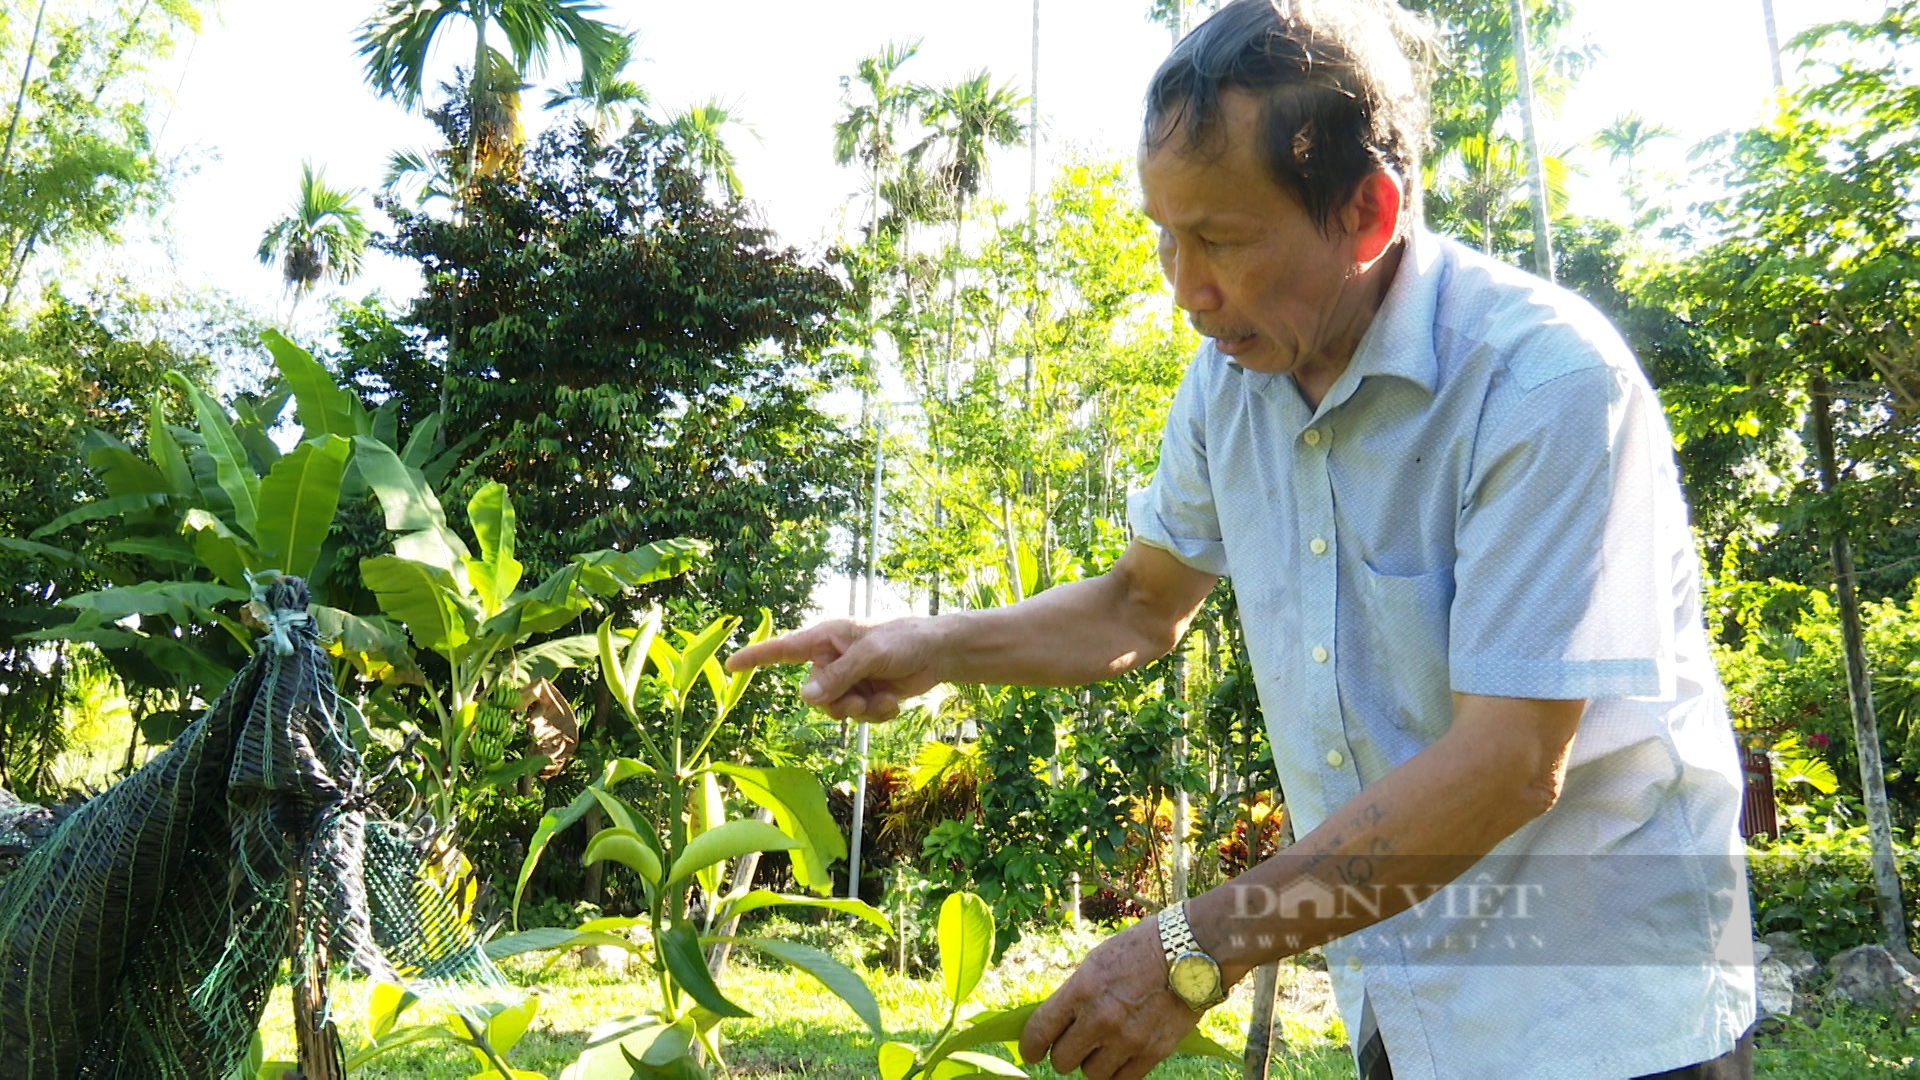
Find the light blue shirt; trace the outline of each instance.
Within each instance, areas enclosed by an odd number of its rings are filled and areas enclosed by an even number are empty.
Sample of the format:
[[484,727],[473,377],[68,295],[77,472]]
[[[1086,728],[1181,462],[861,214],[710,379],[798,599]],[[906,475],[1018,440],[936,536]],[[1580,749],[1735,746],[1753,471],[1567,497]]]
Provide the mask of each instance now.
[[[1135,535],[1193,567],[1233,580],[1284,796],[1300,836],[1449,730],[1452,693],[1587,701],[1560,801],[1425,904],[1326,945],[1337,1000],[1358,1048],[1378,1025],[1397,1077],[1635,1077],[1724,1055],[1755,1018],[1751,933],[1740,818],[1741,770],[1699,608],[1698,562],[1662,409],[1629,349],[1603,317],[1576,296],[1433,234],[1418,231],[1354,359],[1314,410],[1288,377],[1247,371],[1204,344],[1175,396],[1154,481],[1130,508]],[[1280,921],[1307,904],[1363,910],[1367,893],[1310,878],[1278,897]]]

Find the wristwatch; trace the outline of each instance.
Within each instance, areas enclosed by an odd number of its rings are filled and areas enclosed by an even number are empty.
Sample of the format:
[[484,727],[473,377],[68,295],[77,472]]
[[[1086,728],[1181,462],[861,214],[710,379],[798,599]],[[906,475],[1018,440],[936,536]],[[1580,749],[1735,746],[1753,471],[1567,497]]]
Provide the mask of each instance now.
[[1168,966],[1168,985],[1170,990],[1196,1012],[1203,1012],[1225,1000],[1225,990],[1219,967],[1215,960],[1199,948],[1192,935],[1182,902],[1162,910],[1157,917],[1159,936]]

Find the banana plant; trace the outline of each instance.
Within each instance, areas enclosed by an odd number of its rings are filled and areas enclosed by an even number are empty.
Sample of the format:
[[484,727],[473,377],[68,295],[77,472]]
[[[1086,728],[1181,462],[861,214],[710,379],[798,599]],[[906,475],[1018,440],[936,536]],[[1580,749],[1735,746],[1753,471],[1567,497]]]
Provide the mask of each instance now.
[[[949,1002],[949,1016],[943,1028],[927,1048],[893,1040],[882,1044],[877,1051],[877,1071],[882,1080],[972,1080],[995,1077],[1028,1077],[1027,1071],[1014,1062],[1020,1061],[1017,1044],[1029,1018],[1042,1002],[1036,1001],[974,1015],[962,1026],[959,1015],[980,984],[990,964],[996,931],[993,909],[975,893],[959,892],[951,894],[941,904],[937,932],[943,987]],[[1238,1063],[1241,1058],[1195,1030],[1179,1043],[1175,1052]],[[983,1052],[983,1048],[1000,1044],[1013,1055],[1013,1062]]]
[[[504,681],[516,686],[536,675],[565,669],[593,656],[592,635],[572,635],[520,652],[529,639],[564,628],[600,599],[686,571],[705,552],[703,543],[682,539],[663,541],[625,552],[606,549],[579,555],[531,588],[521,588],[524,568],[515,556],[516,520],[506,486],[494,481],[480,487],[465,507],[478,554],[448,525],[443,507],[424,475],[375,437],[355,436],[356,459],[395,536],[392,553],[363,559],[361,577],[384,613],[404,626],[416,647],[441,655],[450,672],[444,684],[425,680],[419,692],[431,714],[429,737],[418,745],[433,781],[428,801],[437,821],[452,821],[466,782],[476,718],[484,700]],[[497,785],[544,768],[547,758],[536,754],[491,770],[478,781]],[[389,697],[376,706],[393,712]]]
[[[316,594],[315,618],[355,649],[362,663],[404,664],[405,640],[393,624],[326,605],[325,587],[334,558],[328,540],[339,505],[364,491],[352,454],[355,437],[397,439],[393,408],[369,412],[311,356],[274,331],[262,335],[281,377],[264,397],[234,399],[231,412],[201,388],[176,375],[172,388],[193,414],[191,425],[171,423],[163,396],[149,404],[143,453],[104,432],[90,432],[81,443],[85,458],[107,493],[42,526],[28,539],[0,538],[0,544],[46,557],[113,567],[115,586],[65,599],[72,622],[40,632],[42,638],[89,641],[107,650],[130,683],[198,692],[225,683],[253,646],[253,636],[239,621],[253,576],[273,571],[306,578]],[[94,553],[81,554],[43,541],[71,527],[88,522],[112,522],[113,530]],[[406,447],[407,458],[431,470],[450,468],[451,457],[431,458],[433,420]],[[291,399],[302,430],[286,453],[268,434]]]
[[[599,1080],[603,1077],[707,1077],[706,1061],[722,1064],[720,1024],[750,1014],[721,991],[707,965],[705,949],[723,943],[756,951],[810,976],[844,1001],[877,1037],[884,1037],[878,1004],[862,977],[818,950],[787,941],[715,933],[732,917],[775,906],[815,907],[849,914],[892,932],[885,915],[862,901],[830,897],[829,864],[846,856],[846,845],[817,776],[800,768],[755,766],[711,760],[711,742],[745,694],[753,673],[727,674],[714,656],[741,624],[728,616],[670,642],[657,609],[628,629],[604,620],[597,634],[600,667],[610,695],[637,730],[644,758],[615,760],[570,806],[550,813],[540,823],[520,873],[514,896],[515,919],[525,886],[552,836],[598,805],[611,824],[590,838],[582,860],[589,865],[606,861],[629,868],[639,880],[644,910],[638,917],[594,920],[574,929],[536,929],[497,938],[487,946],[490,956],[601,943],[639,953],[660,985],[660,1010],[610,1020],[593,1033],[589,1047],[562,1075],[563,1080]],[[752,852],[787,851],[800,885],[822,895],[786,894],[753,888],[748,880],[725,889],[727,864]],[[615,792],[624,782],[645,780],[656,785],[646,805],[663,808],[653,817]],[[772,821],[728,817],[728,791],[767,812]],[[764,611],[752,642],[771,636],[771,616]]]

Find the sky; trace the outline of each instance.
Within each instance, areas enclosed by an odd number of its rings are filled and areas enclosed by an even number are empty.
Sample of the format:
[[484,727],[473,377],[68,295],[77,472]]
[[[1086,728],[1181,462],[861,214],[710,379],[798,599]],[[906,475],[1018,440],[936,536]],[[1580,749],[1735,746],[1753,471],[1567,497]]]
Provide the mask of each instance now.
[[[354,38],[377,0],[224,0],[202,29],[156,75],[155,84],[172,92],[154,104],[160,147],[190,166],[143,259],[147,279],[222,290],[263,312],[287,311],[277,271],[253,259],[261,234],[293,201],[303,160],[320,166],[331,184],[369,191],[378,185],[394,149],[430,146],[436,134],[427,122],[368,90]],[[675,4],[638,0],[607,0],[605,18],[639,33],[635,76],[667,110],[718,98],[751,124],[753,135],[732,137],[739,172],[755,212],[787,243],[818,251],[840,233],[861,177],[832,162],[830,127],[842,109],[840,79],[887,42],[920,39],[921,51],[902,74],[935,84],[985,69],[1025,92],[1031,79],[1034,0],[813,0],[728,0]],[[1686,149],[1710,135],[1748,124],[1762,114],[1772,85],[1759,0],[1579,0],[1573,36],[1597,49],[1598,61],[1543,125],[1544,142],[1585,169],[1570,182],[1575,213],[1623,214],[1617,171],[1603,156],[1582,148],[1591,134],[1629,110],[1680,133],[1643,159],[1642,173],[1686,176]],[[1144,84],[1169,46],[1168,30],[1145,19],[1147,0],[1039,0],[1042,185],[1050,164],[1076,154],[1121,159],[1132,153]],[[1815,22],[1871,15],[1876,0],[1774,0],[1782,41]],[[411,295],[419,282],[410,265],[377,254],[347,294]],[[1024,201],[1029,169],[1025,150],[996,157],[990,181],[994,195]],[[439,78],[447,78],[473,46],[455,30],[435,57]],[[321,304],[306,302],[301,322],[316,326]],[[575,74],[560,65],[543,82],[554,85]],[[524,96],[535,115],[546,93],[536,88]]]
[[[296,4],[283,0],[224,0],[200,32],[155,77],[173,100],[156,102],[162,151],[182,155],[192,170],[177,186],[154,270],[190,285],[220,287],[263,309],[284,304],[276,272],[252,258],[262,232],[293,201],[302,160],[314,161],[333,184],[372,190],[394,148],[430,146],[434,133],[426,121],[367,90],[353,38],[376,0]],[[836,233],[861,178],[831,161],[830,126],[841,110],[840,78],[886,42],[920,38],[923,48],[905,71],[922,82],[941,82],[984,68],[1026,90],[1032,67],[1033,0],[815,0],[740,0],[670,5],[644,0],[609,0],[606,16],[639,34],[637,77],[668,109],[717,98],[746,118],[754,133],[733,138],[748,197],[771,228],[802,249],[822,248]],[[1580,149],[1588,135],[1631,109],[1682,133],[1652,154],[1648,166],[1685,173],[1684,150],[1703,137],[1752,121],[1768,98],[1770,79],[1758,0],[1582,0],[1574,34],[1596,45],[1601,58],[1544,127],[1546,143],[1584,161],[1589,175],[1572,181],[1576,212],[1618,213],[1617,177],[1603,157]],[[1074,154],[1124,158],[1132,151],[1143,85],[1170,43],[1167,30],[1145,19],[1146,0],[1040,0],[1043,185],[1046,163]],[[1816,21],[1870,13],[1874,0],[1775,0],[1783,38]],[[408,267],[378,256],[352,293],[378,288],[405,296],[415,283]],[[1025,150],[1000,154],[991,181],[996,195],[1024,200],[1028,173]],[[456,32],[434,59],[443,76],[472,49]],[[535,111],[545,92],[526,94]],[[571,76],[561,67],[547,81]]]

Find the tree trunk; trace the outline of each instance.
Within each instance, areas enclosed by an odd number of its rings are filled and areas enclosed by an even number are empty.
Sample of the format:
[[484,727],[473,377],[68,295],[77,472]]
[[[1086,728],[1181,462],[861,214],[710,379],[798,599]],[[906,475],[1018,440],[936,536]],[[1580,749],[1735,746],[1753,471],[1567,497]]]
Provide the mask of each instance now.
[[[597,905],[601,903],[604,870],[606,863],[602,861],[593,863],[584,868],[580,900]],[[597,801],[584,812],[583,823],[585,837],[589,841],[604,828],[605,818]]]
[[[312,954],[303,961],[296,959],[297,976],[293,989],[292,1013],[294,1021],[298,1064],[303,1080],[347,1080],[343,1049],[335,1023],[331,1018],[323,1019],[327,1012],[327,987],[328,959],[324,943],[317,943]],[[288,883],[288,900],[293,917],[291,947],[297,959],[300,955],[304,937],[308,929],[303,914],[304,907],[301,878],[297,869]]]
[[1778,90],[1784,87],[1784,75],[1780,57],[1779,41],[1772,0],[1761,0],[1761,4],[1768,47],[1774,89]]
[[[1172,884],[1172,902],[1178,903],[1189,897],[1189,861],[1187,840],[1189,828],[1189,797],[1182,781],[1174,789],[1170,844]],[[1187,696],[1185,658],[1177,652],[1173,659],[1170,691],[1174,697],[1184,703]],[[1181,733],[1176,736],[1173,747],[1173,758],[1176,769],[1184,770],[1187,754],[1187,739],[1183,725]]]
[[1257,968],[1247,1040],[1243,1058],[1244,1080],[1267,1080],[1278,977],[1278,961],[1262,964]]
[[1523,132],[1531,178],[1533,200],[1534,259],[1537,273],[1551,282],[1555,279],[1550,230],[1550,209],[1542,149],[1539,141],[1530,63],[1525,0],[1510,0],[1514,61],[1522,115]]
[[[1898,954],[1908,947],[1901,889],[1895,861],[1880,742],[1871,690],[1871,675],[1866,654],[1844,501],[1839,502],[1832,525],[1831,553],[1849,686],[1849,697],[1867,816],[1877,904],[1888,948]],[[1834,441],[1831,391],[1823,375],[1811,379],[1813,427],[1823,489],[1830,498],[1836,495],[1841,481]]]
[[[735,866],[729,889],[729,893],[742,893],[751,885],[762,853],[755,851],[742,856]],[[718,942],[711,947],[708,956],[709,973],[717,980],[723,975],[731,953],[731,942]],[[717,931],[719,937],[732,937],[737,931],[740,917],[736,915],[729,918]],[[755,819],[765,824],[773,823],[773,815],[771,811],[763,807],[756,811]]]
[[48,0],[40,0],[22,71],[15,104],[3,150],[0,150],[0,176],[10,175],[12,154],[24,109],[24,103]]

